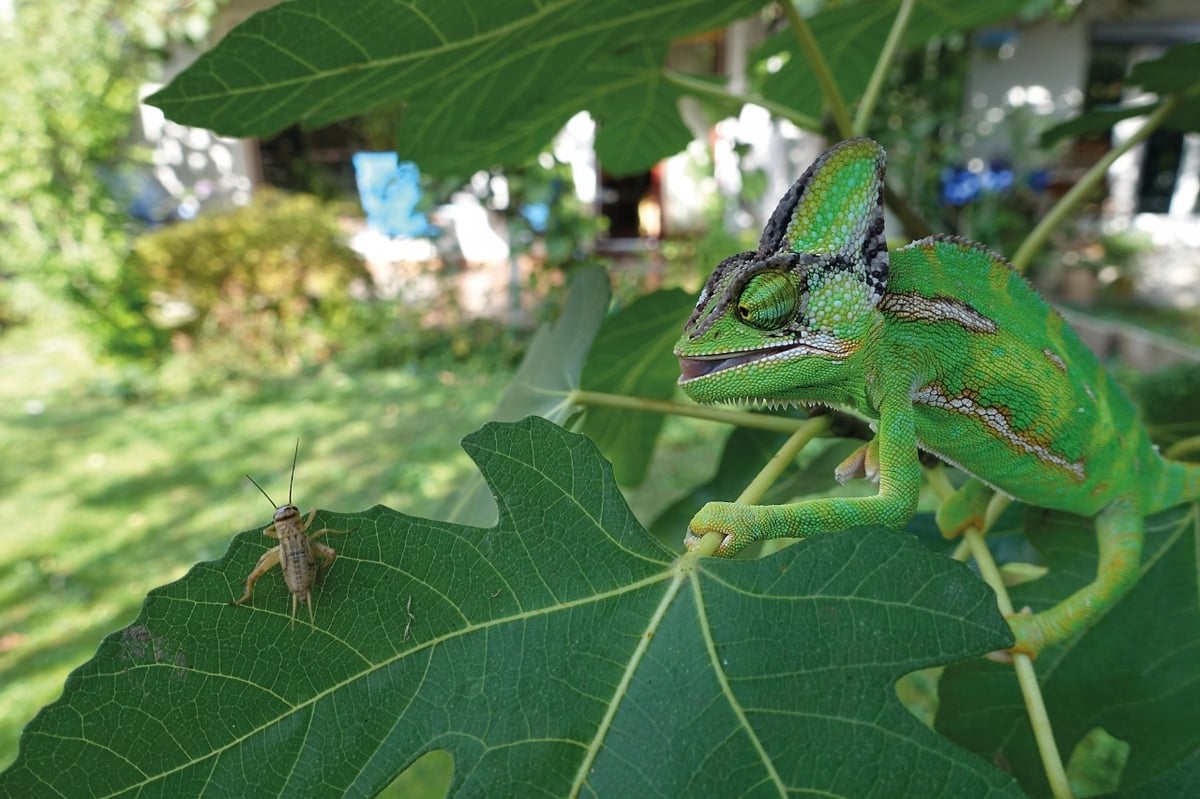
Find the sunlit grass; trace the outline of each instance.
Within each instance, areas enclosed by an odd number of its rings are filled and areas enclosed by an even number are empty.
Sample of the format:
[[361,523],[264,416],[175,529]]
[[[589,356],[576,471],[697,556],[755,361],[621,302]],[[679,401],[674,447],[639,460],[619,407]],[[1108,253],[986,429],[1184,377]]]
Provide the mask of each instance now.
[[463,376],[432,368],[347,375],[330,369],[308,377],[251,388],[236,385],[211,395],[172,401],[127,404],[86,389],[96,383],[72,371],[88,365],[68,345],[57,354],[38,343],[39,357],[0,350],[6,370],[0,414],[0,552],[0,769],[13,760],[20,729],[43,706],[58,696],[68,672],[91,657],[104,635],[132,622],[148,590],[181,577],[194,562],[220,557],[236,533],[269,524],[272,508],[243,475],[250,472],[279,503],[286,499],[293,446],[301,440],[294,499],[303,510],[315,506],[348,513],[380,503],[415,513],[427,513],[474,468],[457,442],[485,420],[508,374],[482,371]]

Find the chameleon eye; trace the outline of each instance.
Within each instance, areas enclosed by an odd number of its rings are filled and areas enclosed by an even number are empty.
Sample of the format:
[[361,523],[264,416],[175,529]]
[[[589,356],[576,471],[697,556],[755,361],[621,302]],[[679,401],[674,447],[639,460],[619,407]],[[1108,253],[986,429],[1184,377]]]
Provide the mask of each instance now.
[[742,290],[737,303],[737,315],[740,320],[751,327],[763,330],[774,330],[782,327],[794,317],[799,307],[799,295],[795,282],[784,272],[770,271],[761,273],[751,278]]

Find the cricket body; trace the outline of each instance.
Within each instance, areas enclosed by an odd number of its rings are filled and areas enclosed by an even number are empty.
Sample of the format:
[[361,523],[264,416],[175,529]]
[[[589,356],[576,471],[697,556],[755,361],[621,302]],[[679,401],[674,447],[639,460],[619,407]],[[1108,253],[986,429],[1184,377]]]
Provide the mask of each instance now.
[[[332,565],[336,557],[335,549],[314,540],[325,533],[342,533],[346,532],[327,528],[308,534],[308,530],[317,512],[315,508],[305,519],[292,501],[292,492],[299,441],[293,463],[287,504],[277,506],[261,486],[248,475],[247,477],[275,508],[272,524],[263,530],[263,535],[279,539],[279,544],[264,553],[246,579],[244,595],[230,604],[238,605],[250,600],[257,580],[277,565],[281,568],[285,583],[292,596],[291,623],[293,627],[298,603],[302,600],[308,605],[310,624],[314,621],[311,590],[319,571]],[[318,557],[323,562],[318,565]]]
[[706,533],[722,534],[718,555],[731,556],[753,541],[782,537],[804,538],[861,525],[903,526],[915,512],[921,475],[917,450],[925,450],[973,476],[938,512],[938,526],[949,538],[981,524],[992,491],[1000,491],[1029,504],[1094,517],[1100,564],[1094,581],[1054,607],[1035,615],[1021,613],[1008,618],[1017,642],[1011,651],[1032,655],[1075,634],[1127,592],[1138,577],[1145,515],[1200,497],[1200,467],[1163,459],[1154,448],[1130,401],[1062,318],[1002,259],[979,244],[938,235],[889,252],[885,242],[882,200],[885,153],[873,140],[855,139],[839,144],[826,153],[790,188],[766,225],[757,250],[726,258],[710,277],[675,349],[681,368],[680,386],[699,402],[748,400],[769,404],[814,403],[847,410],[870,420],[876,435],[836,469],[839,481],[862,475],[878,482],[877,495],[861,498],[825,498],[769,507],[717,502],[706,504],[690,523],[686,544],[693,548]]

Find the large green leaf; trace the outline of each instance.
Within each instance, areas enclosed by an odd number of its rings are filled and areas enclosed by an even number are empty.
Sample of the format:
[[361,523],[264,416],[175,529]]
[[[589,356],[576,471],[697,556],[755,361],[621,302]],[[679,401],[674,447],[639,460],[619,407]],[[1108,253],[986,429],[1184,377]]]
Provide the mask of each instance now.
[[[1043,653],[1035,662],[1060,750],[1067,756],[1088,731],[1097,726],[1132,746],[1121,786],[1138,786],[1200,747],[1200,586],[1196,553],[1200,550],[1196,509],[1187,507],[1156,516],[1148,524],[1141,578],[1131,592],[1082,636]],[[981,661],[949,668],[941,681],[942,700],[936,728],[978,753],[1005,761],[1031,795],[1046,795],[1048,789],[1011,668]],[[1086,519],[1031,510],[1027,533],[1050,567],[1047,576],[1013,590],[1014,605],[1039,610],[1049,607],[1093,578],[1097,561],[1095,535]]]
[[464,440],[502,508],[499,525],[485,530],[416,518],[381,507],[346,516],[322,515],[317,523],[358,529],[335,540],[341,555],[316,591],[316,624],[288,625],[288,598],[277,576],[263,581],[251,608],[227,605],[267,542],[255,532],[242,533],[221,561],[200,564],[180,581],[151,592],[135,624],[104,639],[97,656],[70,676],[63,696],[26,727],[17,762],[0,777],[2,796],[332,796],[373,794],[426,750],[447,749],[455,759],[454,796],[780,796],[784,792],[865,797],[1019,797],[1011,778],[924,728],[899,704],[893,682],[905,672],[1002,647],[1010,638],[988,591],[963,565],[929,553],[907,535],[876,528],[826,536],[758,561],[733,562],[672,556],[639,528],[592,443],[534,416],[516,424],[491,423]]
[[1131,71],[1128,82],[1133,85],[1139,85],[1147,91],[1162,94],[1174,93],[1195,95],[1200,89],[1200,42],[1189,42],[1174,45],[1157,58],[1137,62]]
[[1200,796],[1200,751],[1193,753],[1183,761],[1148,782],[1131,789],[1122,790],[1107,796],[1111,799],[1179,799],[1183,797],[1191,797]]
[[761,8],[764,0],[672,0],[647,4],[641,0],[555,0],[539,3],[522,0],[416,0],[399,4],[390,0],[358,0],[351,6],[334,0],[293,0],[252,16],[150,100],[174,120],[235,136],[266,136],[296,122],[318,127],[377,108],[398,108],[398,151],[432,172],[457,172],[523,161],[537,154],[572,115],[586,109],[601,123],[596,148],[609,172],[640,170],[683,148],[691,138],[676,109],[679,91],[663,81],[662,68],[670,41],[722,26]]
[[1154,112],[1161,103],[1157,101],[1131,106],[1112,108],[1096,108],[1050,128],[1041,134],[1041,143],[1045,146],[1049,147],[1061,140],[1109,131],[1115,124],[1125,119],[1148,115]]
[[[673,396],[679,375],[679,365],[671,351],[694,304],[694,298],[682,291],[674,289],[658,291],[640,298],[605,320],[590,351],[581,378],[581,387],[587,390],[664,400]],[[663,414],[591,406],[585,416],[582,431],[593,439],[613,464],[618,483],[629,486],[637,485],[644,479],[664,420]]]
[[[898,12],[900,0],[833,4],[811,17],[809,24],[842,96],[849,105],[861,97]],[[761,86],[762,95],[812,116],[820,116],[824,102],[821,86],[800,50],[793,31],[785,30],[768,39],[755,53],[759,62],[785,55],[787,66],[767,75]],[[1025,0],[996,0],[986,3],[948,2],[944,0],[917,0],[903,41],[911,47],[932,37],[972,29],[1012,17],[1026,4]]]

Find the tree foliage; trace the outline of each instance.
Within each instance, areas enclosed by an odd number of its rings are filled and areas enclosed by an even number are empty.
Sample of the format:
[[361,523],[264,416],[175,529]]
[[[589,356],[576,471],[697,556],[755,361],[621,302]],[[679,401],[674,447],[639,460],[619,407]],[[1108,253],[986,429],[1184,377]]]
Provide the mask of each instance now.
[[166,43],[203,36],[216,1],[181,3],[176,0],[68,0],[52,3],[16,0],[11,21],[0,25],[0,73],[5,76],[5,124],[0,127],[0,262],[6,272],[42,281],[47,286],[86,299],[97,284],[112,280],[128,246],[127,215],[129,169],[140,157],[130,146],[140,87],[151,75],[161,47]]

